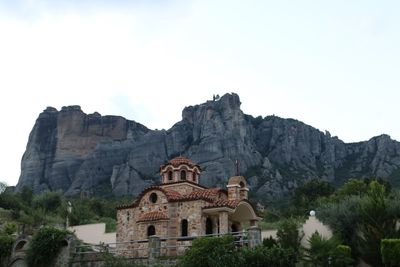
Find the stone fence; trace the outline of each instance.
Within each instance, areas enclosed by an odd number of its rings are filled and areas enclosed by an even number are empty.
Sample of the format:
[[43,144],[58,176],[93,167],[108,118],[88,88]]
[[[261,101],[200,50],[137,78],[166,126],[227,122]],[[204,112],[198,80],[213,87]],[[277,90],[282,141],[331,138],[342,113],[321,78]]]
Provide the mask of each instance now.
[[[138,240],[129,242],[92,245],[88,244],[84,245],[77,245],[76,239],[70,235],[65,241],[58,255],[55,255],[55,267],[104,267],[109,259],[113,260],[113,256],[117,256],[117,259],[121,261],[132,262],[146,266],[154,266],[158,265],[165,266],[172,266],[176,265],[179,256],[183,255],[187,249],[191,246],[193,240],[199,237],[167,237],[151,236],[145,240]],[[10,261],[8,267],[26,267],[25,259],[26,255],[26,250],[30,241],[30,236],[20,236],[14,244]],[[231,233],[235,238],[235,244],[238,246],[245,246],[254,247],[262,243],[260,227],[251,227],[246,231]],[[211,236],[222,236],[217,233],[212,235],[206,235],[200,237]],[[136,244],[140,245],[135,249]]]

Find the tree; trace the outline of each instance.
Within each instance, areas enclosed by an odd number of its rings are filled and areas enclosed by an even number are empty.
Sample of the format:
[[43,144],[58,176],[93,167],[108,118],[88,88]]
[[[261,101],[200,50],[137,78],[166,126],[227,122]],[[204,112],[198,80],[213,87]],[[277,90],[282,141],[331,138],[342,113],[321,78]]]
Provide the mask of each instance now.
[[295,206],[300,208],[305,215],[310,209],[315,209],[316,203],[319,198],[324,197],[329,197],[335,190],[333,186],[328,182],[323,180],[317,179],[313,179],[295,189],[293,200]]
[[305,234],[299,231],[297,222],[293,219],[286,219],[288,220],[284,220],[278,228],[277,234],[277,238],[279,246],[285,249],[292,249],[296,256],[296,259],[299,254],[300,243],[302,238]]
[[317,215],[324,223],[328,224],[331,228],[342,240],[346,244],[350,245],[354,255],[360,257],[367,263],[373,266],[382,266],[380,247],[381,238],[394,238],[400,235],[399,231],[396,227],[396,223],[400,215],[400,194],[396,191],[388,195],[386,191],[387,186],[373,179],[368,185],[368,189],[364,196],[346,196],[332,201],[319,208]]
[[340,197],[355,195],[356,196],[361,196],[366,194],[368,190],[368,183],[365,182],[365,180],[357,179],[350,179],[345,183],[336,191],[336,195]]
[[0,194],[1,194],[6,190],[7,186],[7,184],[3,182],[0,182]]
[[[387,207],[388,202],[385,196],[385,186],[376,181],[372,181],[369,186],[367,196],[361,200],[359,210],[362,219],[358,223],[358,228],[359,232],[358,237],[358,249],[363,259],[368,263],[374,266],[382,266],[380,247],[380,243],[383,238],[393,238],[399,236],[399,232],[396,226],[399,217],[398,214],[390,214]],[[400,201],[396,204],[399,205]]]

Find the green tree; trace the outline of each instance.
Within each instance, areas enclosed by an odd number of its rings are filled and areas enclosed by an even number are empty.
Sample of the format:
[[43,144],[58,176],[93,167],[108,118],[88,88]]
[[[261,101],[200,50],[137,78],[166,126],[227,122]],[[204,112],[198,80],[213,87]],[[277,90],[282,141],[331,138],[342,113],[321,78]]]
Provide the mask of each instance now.
[[365,182],[365,180],[359,179],[350,179],[345,183],[336,191],[336,195],[340,197],[349,196],[353,195],[356,196],[362,196],[366,194],[368,190],[368,183]]
[[6,190],[7,186],[8,185],[4,182],[0,182],[0,194],[1,194]]
[[51,227],[44,227],[34,234],[28,248],[27,253],[26,261],[30,267],[43,267],[52,266],[56,256],[57,256],[62,246],[65,239],[70,232]]
[[386,191],[387,186],[373,179],[368,185],[368,189],[364,196],[345,196],[324,205],[318,209],[317,215],[324,223],[328,224],[331,228],[342,240],[346,244],[350,245],[354,256],[360,257],[366,262],[374,266],[382,266],[380,250],[380,243],[382,238],[394,238],[399,236],[399,230],[395,227],[400,215],[400,195],[397,190],[388,195]]
[[396,226],[399,216],[399,214],[389,214],[387,206],[388,202],[385,196],[385,186],[376,181],[372,181],[369,186],[369,189],[366,197],[361,200],[359,210],[362,219],[358,223],[358,228],[359,232],[358,237],[358,249],[363,259],[368,263],[374,266],[382,266],[380,247],[381,239],[386,238],[399,237],[399,232]]
[[297,208],[301,210],[301,214],[307,214],[310,209],[314,209],[317,204],[317,200],[322,197],[329,197],[335,190],[333,186],[328,182],[323,180],[317,179],[313,179],[295,189],[293,200],[293,205],[297,207]]
[[25,205],[29,207],[31,206],[33,198],[33,193],[32,189],[26,186],[24,186],[19,193],[18,196]]
[[302,238],[305,235],[299,230],[299,226],[296,220],[292,219],[285,219],[278,228],[277,233],[277,238],[279,246],[285,249],[292,249],[297,257],[299,254],[300,243]]
[[46,212],[52,212],[54,213],[58,211],[58,210],[61,206],[64,199],[61,192],[44,192],[43,194],[37,195],[33,198],[33,207],[36,209],[42,209]]

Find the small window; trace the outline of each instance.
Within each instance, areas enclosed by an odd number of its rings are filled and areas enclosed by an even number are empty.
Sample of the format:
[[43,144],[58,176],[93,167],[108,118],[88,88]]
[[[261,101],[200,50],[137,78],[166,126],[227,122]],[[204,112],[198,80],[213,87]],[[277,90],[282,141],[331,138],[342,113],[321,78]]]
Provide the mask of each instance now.
[[155,227],[152,225],[150,225],[147,230],[147,235],[148,237],[152,236],[156,234]]
[[186,171],[182,170],[181,173],[181,180],[186,180]]
[[192,174],[192,181],[195,182],[196,182],[196,174],[194,171]]
[[235,233],[239,231],[238,228],[238,227],[234,222],[231,226],[231,232]]
[[244,188],[245,186],[244,182],[242,180],[239,184],[241,188]]
[[213,223],[211,219],[209,218],[207,218],[206,221],[206,235],[213,234]]
[[186,237],[184,236],[188,236],[188,221],[185,219],[181,221],[181,236]]
[[150,197],[149,198],[150,202],[152,203],[156,203],[158,198],[156,193],[151,193]]
[[174,172],[170,171],[168,173],[168,180],[171,181],[173,180],[173,173]]

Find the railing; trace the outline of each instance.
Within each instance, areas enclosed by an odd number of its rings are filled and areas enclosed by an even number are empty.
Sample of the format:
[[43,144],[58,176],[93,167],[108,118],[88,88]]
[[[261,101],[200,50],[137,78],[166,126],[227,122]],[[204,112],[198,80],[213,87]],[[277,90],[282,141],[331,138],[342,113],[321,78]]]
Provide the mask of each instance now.
[[[261,241],[261,233],[258,227],[257,229],[250,229],[246,231],[233,232],[225,234],[211,234],[196,236],[165,237],[151,236],[147,239],[126,241],[122,242],[94,244],[85,244],[76,247],[75,254],[76,256],[80,256],[92,254],[100,254],[105,252],[110,253],[128,258],[156,258],[160,256],[175,256],[183,255],[186,250],[192,246],[192,241],[197,238],[202,237],[211,237],[228,235],[232,235],[234,238],[234,244],[239,247],[244,246],[253,246],[259,244]],[[255,234],[254,230],[258,231],[260,232]]]

